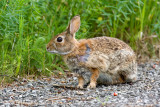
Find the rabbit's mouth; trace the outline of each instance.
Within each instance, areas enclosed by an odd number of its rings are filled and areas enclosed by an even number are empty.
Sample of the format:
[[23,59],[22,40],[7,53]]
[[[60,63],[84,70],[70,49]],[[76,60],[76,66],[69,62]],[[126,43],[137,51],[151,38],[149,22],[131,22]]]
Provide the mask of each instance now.
[[54,50],[52,51],[47,51],[54,54],[66,55],[72,52],[72,51],[63,52],[59,52],[59,51]]

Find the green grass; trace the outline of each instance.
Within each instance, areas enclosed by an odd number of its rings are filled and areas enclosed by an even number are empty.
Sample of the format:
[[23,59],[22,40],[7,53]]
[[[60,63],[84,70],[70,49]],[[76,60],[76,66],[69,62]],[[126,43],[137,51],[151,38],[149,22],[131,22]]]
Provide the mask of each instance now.
[[[4,74],[17,77],[18,75],[22,76],[29,75],[34,75],[38,76],[43,75],[50,75],[54,69],[58,70],[63,71],[66,67],[62,59],[59,55],[53,55],[47,52],[45,48],[50,39],[55,35],[65,30],[68,23],[71,18],[75,15],[79,14],[81,17],[81,27],[77,34],[77,39],[84,38],[89,38],[99,36],[109,36],[118,38],[123,40],[129,44],[138,54],[146,54],[152,57],[155,53],[154,45],[158,43],[158,39],[160,39],[160,0],[99,0],[0,0],[0,51],[1,49],[0,58],[0,74],[3,75]],[[142,46],[147,45],[145,53],[142,50]],[[152,35],[156,35],[158,37],[152,38]],[[152,39],[146,39],[151,37]]]

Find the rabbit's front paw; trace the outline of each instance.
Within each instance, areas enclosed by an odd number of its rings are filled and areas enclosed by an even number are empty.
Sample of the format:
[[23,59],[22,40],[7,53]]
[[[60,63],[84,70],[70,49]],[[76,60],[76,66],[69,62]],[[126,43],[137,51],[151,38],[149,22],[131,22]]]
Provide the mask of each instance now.
[[87,88],[91,88],[92,89],[96,88],[96,83],[91,82],[87,87]]
[[84,85],[84,78],[80,75],[78,78],[78,83],[77,88],[78,88],[82,89]]
[[82,89],[83,89],[83,85],[82,84],[78,84],[77,87],[77,88]]

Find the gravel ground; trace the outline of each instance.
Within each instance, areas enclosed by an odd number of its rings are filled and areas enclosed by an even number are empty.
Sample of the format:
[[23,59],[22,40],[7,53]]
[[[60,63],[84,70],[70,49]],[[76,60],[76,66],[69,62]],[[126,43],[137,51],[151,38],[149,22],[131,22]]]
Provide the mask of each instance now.
[[[137,82],[132,84],[127,84],[111,85],[107,86],[101,85],[97,86],[97,88],[92,90],[89,89],[79,90],[71,88],[66,88],[54,87],[53,84],[60,84],[70,86],[70,85],[75,86],[77,83],[77,78],[73,76],[75,75],[73,74],[68,74],[66,77],[62,78],[44,78],[40,80],[23,80],[22,83],[24,85],[19,85],[19,83],[15,83],[10,86],[3,88],[0,89],[0,107],[21,106],[46,106],[61,107],[65,106],[70,107],[81,107],[85,106],[86,107],[90,107],[115,106],[121,107],[140,106],[149,106],[160,107],[160,63],[158,62],[150,62],[143,64],[139,64],[138,68],[139,74],[139,78]],[[114,95],[114,93],[116,94],[118,95]]]

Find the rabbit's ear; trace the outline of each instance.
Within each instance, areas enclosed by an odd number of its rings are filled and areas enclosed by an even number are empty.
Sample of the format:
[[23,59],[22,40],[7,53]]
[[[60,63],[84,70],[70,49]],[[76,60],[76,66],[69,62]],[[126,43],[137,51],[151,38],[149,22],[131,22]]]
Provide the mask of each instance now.
[[78,15],[76,16],[75,16],[71,19],[70,24],[68,28],[69,33],[73,35],[79,30],[80,26],[80,16]]

